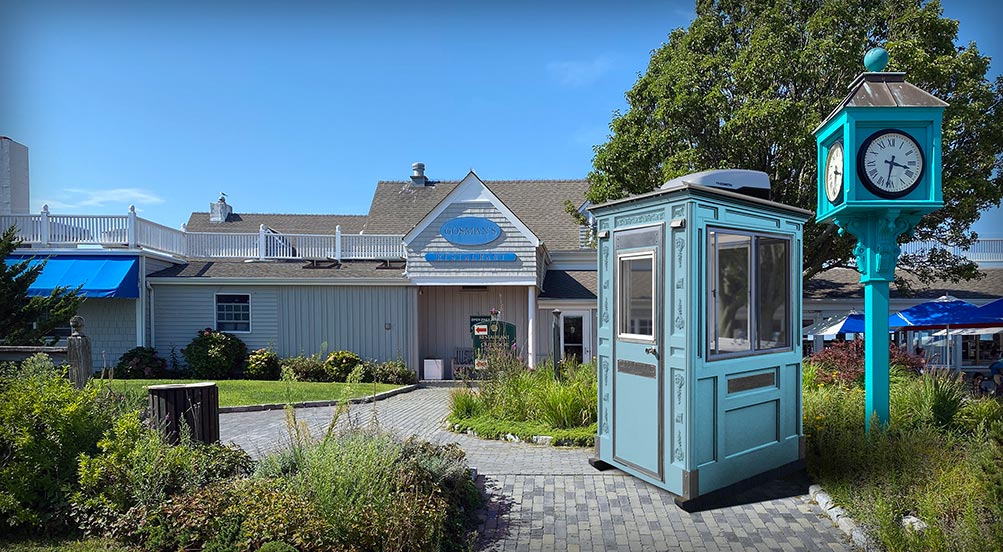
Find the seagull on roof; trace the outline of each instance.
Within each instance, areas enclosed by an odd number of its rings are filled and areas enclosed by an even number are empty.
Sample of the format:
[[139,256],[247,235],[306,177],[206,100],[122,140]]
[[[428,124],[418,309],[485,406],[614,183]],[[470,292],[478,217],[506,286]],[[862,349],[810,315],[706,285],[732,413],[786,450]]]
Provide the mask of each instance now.
[[225,192],[220,192],[220,196],[219,201],[221,202],[225,202],[225,199],[227,195]]

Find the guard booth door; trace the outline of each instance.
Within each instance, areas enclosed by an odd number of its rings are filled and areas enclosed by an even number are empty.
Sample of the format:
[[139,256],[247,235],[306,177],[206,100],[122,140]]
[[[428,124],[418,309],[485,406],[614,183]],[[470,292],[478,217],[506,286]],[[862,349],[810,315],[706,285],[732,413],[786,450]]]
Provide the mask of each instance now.
[[662,427],[663,411],[662,388],[663,384],[661,299],[663,292],[662,225],[615,231],[614,246],[616,264],[614,268],[614,355],[615,363],[613,377],[613,459],[659,482],[664,480],[663,465]]

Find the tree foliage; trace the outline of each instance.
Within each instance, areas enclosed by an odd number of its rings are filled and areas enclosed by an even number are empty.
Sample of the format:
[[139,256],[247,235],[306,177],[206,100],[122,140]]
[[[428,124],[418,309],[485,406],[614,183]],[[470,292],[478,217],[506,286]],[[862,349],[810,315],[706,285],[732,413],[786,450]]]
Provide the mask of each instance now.
[[[45,262],[30,266],[30,258],[9,265],[0,261],[0,343],[7,345],[36,345],[43,344],[47,335],[51,334],[54,328],[68,326],[69,320],[76,312],[83,299],[78,293],[78,289],[72,289],[61,287],[54,289],[50,295],[29,297],[27,290],[40,274]],[[0,259],[5,259],[23,244],[18,238],[16,227],[10,227],[0,235]]]
[[[652,55],[648,68],[626,94],[630,109],[614,114],[609,142],[596,147],[588,199],[595,203],[653,190],[666,180],[697,171],[721,168],[744,168],[765,171],[772,179],[774,200],[814,211],[816,198],[816,148],[812,130],[839,104],[856,75],[863,71],[862,56],[870,47],[883,46],[890,53],[889,71],[906,71],[906,80],[948,102],[943,121],[943,209],[924,218],[915,231],[915,239],[934,240],[948,246],[967,246],[978,237],[968,229],[982,210],[1000,203],[1003,190],[1003,77],[987,80],[990,59],[980,53],[975,43],[956,45],[958,22],[943,17],[939,1],[907,0],[697,0],[696,17],[687,29],[676,29]],[[854,238],[838,235],[833,225],[816,225],[813,219],[805,227],[804,274],[805,279],[830,268],[851,265]],[[956,281],[980,276],[975,264],[937,247],[927,255],[902,256],[899,266],[923,279],[942,278]]]

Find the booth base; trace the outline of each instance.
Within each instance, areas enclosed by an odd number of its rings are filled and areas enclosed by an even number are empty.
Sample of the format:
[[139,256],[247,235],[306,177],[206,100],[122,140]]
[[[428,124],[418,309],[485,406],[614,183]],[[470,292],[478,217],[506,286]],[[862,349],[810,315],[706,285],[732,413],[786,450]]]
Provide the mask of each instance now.
[[696,497],[688,499],[678,496],[674,500],[675,504],[685,511],[690,513],[718,508],[734,502],[735,496],[743,492],[773,480],[786,477],[794,473],[804,471],[806,462],[802,459],[767,471]]
[[606,471],[611,469],[615,469],[616,467],[602,460],[597,457],[591,457],[587,460],[591,466],[598,471]]

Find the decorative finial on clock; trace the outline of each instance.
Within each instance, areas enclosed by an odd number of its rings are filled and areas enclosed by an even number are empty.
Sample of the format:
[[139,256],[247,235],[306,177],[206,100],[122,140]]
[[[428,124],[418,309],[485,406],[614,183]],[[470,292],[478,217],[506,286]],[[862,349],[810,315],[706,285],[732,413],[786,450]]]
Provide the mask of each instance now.
[[864,57],[864,64],[868,72],[882,72],[887,65],[889,57],[888,53],[884,48],[876,47],[869,50]]

